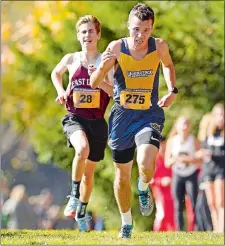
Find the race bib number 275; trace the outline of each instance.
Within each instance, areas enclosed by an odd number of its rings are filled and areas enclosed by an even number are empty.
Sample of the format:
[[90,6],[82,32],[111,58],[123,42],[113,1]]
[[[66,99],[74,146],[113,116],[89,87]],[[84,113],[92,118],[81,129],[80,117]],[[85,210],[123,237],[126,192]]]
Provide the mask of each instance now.
[[151,105],[151,90],[126,89],[120,92],[120,103],[124,108],[140,110],[149,109]]
[[78,89],[78,88],[73,90],[73,97],[74,107],[79,108],[99,108],[100,106],[100,90],[98,89]]

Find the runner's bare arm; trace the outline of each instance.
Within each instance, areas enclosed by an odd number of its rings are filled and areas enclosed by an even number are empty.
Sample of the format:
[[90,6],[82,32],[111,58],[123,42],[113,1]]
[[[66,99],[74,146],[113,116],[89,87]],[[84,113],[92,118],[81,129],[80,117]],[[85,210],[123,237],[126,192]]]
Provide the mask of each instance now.
[[107,83],[106,82],[102,82],[99,86],[99,88],[101,88],[103,90],[111,97],[113,96],[113,87]]
[[[105,76],[104,80],[100,83],[98,87],[105,91],[109,96],[113,96],[113,69],[111,69]],[[89,65],[88,68],[88,73],[90,77],[91,75],[96,69],[97,68],[92,65]]]
[[113,96],[113,86],[112,81],[109,80],[109,77],[107,73],[105,77],[105,78],[101,84],[98,86],[103,90],[111,97]]
[[167,107],[169,106],[175,101],[177,94],[176,94],[172,92],[171,91],[176,84],[176,80],[175,71],[174,65],[170,55],[168,46],[166,41],[160,38],[157,38],[156,41],[156,46],[162,65],[164,77],[168,88],[169,92],[158,101],[158,106],[161,107]]
[[120,50],[120,40],[116,40],[111,42],[103,53],[101,58],[101,62],[97,69],[91,74],[90,79],[90,83],[92,88],[96,88],[104,79],[109,70],[112,69],[115,64],[116,60],[117,58],[118,60],[118,54]]
[[67,65],[71,62],[73,54],[66,54],[56,66],[53,70],[51,74],[51,78],[54,86],[57,92],[58,96],[56,100],[58,102],[62,104],[65,103],[66,98],[65,91],[63,87],[62,80],[62,76],[65,72],[67,69]]
[[176,86],[176,78],[174,65],[169,52],[169,48],[167,42],[164,40],[160,38],[159,38],[157,39],[156,40],[156,44],[157,50],[161,60],[164,77],[167,84],[167,86],[169,90]]

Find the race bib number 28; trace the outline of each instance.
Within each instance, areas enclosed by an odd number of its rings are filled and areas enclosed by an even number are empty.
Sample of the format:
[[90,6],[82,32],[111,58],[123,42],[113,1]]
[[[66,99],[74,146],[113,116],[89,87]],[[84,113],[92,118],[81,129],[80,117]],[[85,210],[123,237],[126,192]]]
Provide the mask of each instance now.
[[74,107],[79,108],[99,108],[100,106],[100,90],[96,89],[95,90],[91,89],[74,89],[73,92],[73,97]]
[[124,108],[140,110],[149,109],[151,105],[151,90],[144,90],[130,89],[126,89],[120,92],[120,103]]

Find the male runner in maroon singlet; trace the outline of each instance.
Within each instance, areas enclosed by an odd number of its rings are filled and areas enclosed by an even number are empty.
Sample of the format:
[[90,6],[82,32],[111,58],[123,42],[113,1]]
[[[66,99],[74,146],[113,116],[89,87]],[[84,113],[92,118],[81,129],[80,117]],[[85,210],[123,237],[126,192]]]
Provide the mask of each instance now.
[[[110,99],[110,97],[113,93],[112,85],[110,83],[110,72],[107,79],[103,81],[97,89],[90,88],[90,75],[97,67],[101,60],[101,55],[98,50],[97,43],[101,36],[101,25],[95,16],[87,15],[80,18],[76,25],[77,33],[77,37],[82,47],[82,51],[65,55],[62,59],[56,66],[53,71],[51,77],[58,94],[57,102],[61,104],[65,104],[68,113],[62,119],[63,130],[67,137],[69,147],[75,148],[75,154],[72,165],[72,189],[67,206],[64,211],[65,216],[75,218],[79,227],[80,231],[88,231],[86,216],[86,208],[92,191],[94,180],[94,172],[96,167],[96,163],[103,159],[108,137],[108,128],[104,116],[105,111]],[[69,82],[66,92],[62,84],[62,75],[67,69],[69,72]]]

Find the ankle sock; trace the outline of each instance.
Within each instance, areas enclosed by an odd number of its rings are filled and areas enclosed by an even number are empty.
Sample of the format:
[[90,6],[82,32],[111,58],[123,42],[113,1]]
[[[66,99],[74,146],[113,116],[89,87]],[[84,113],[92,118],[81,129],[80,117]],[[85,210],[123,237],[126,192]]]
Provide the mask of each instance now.
[[76,216],[78,219],[83,218],[85,217],[87,205],[89,203],[84,203],[80,201],[79,206],[78,204],[77,215]]
[[146,191],[149,185],[149,183],[145,183],[142,181],[141,180],[139,177],[138,184],[138,190],[141,191]]
[[81,181],[72,181],[72,184],[71,195],[74,196],[79,199],[80,195],[80,185]]
[[120,212],[122,221],[122,225],[132,225],[132,220],[131,209],[128,210],[128,211],[124,213]]

